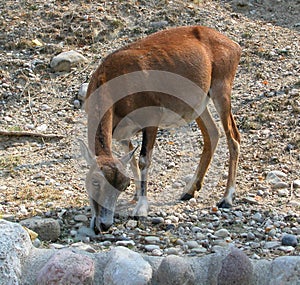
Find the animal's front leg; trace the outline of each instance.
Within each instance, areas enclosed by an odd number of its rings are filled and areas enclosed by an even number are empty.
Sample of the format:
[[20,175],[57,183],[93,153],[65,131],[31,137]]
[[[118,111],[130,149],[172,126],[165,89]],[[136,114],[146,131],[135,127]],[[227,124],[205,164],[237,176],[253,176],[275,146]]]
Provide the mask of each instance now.
[[147,197],[147,184],[148,172],[151,162],[151,158],[152,152],[156,137],[157,131],[157,127],[148,127],[143,130],[143,137],[142,146],[139,159],[139,166],[141,177],[140,186],[140,190],[138,194],[138,202],[134,210],[133,215],[135,217],[147,217],[149,209],[149,205]]

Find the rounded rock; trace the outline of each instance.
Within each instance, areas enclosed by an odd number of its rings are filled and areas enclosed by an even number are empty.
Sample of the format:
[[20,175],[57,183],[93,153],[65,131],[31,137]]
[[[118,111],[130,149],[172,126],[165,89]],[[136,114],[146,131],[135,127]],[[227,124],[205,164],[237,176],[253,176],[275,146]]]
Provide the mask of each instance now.
[[252,279],[253,271],[253,267],[251,262],[249,258],[242,251],[235,248],[232,248],[227,256],[223,259],[222,263],[222,267],[220,272],[217,278],[217,284],[220,285],[245,284],[250,284]]
[[157,278],[159,282],[158,281],[159,284],[170,285],[183,285],[181,284],[189,285],[196,284],[195,276],[193,270],[191,266],[184,258],[173,255],[169,255],[163,259],[157,271]]
[[282,245],[287,246],[292,246],[294,247],[298,245],[298,241],[296,236],[291,234],[284,234],[281,241],[282,243]]

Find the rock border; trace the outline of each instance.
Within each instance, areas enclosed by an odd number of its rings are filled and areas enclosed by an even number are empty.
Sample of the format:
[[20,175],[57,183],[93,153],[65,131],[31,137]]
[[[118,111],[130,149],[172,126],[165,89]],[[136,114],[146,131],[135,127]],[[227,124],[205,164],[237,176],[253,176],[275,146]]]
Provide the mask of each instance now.
[[29,234],[20,224],[1,219],[0,224],[0,284],[18,284],[27,285],[60,284],[119,285],[123,284],[138,285],[148,284],[157,285],[161,284],[165,285],[222,284],[257,284],[261,285],[276,284],[284,284],[295,285],[300,283],[300,256],[283,256],[270,260],[252,260],[240,250],[233,246],[222,248],[215,253],[201,257],[191,257],[187,258],[171,255],[164,257],[149,256],[138,253],[122,246],[117,247],[108,252],[92,253],[83,250],[71,248],[60,249],[37,249],[32,245]]

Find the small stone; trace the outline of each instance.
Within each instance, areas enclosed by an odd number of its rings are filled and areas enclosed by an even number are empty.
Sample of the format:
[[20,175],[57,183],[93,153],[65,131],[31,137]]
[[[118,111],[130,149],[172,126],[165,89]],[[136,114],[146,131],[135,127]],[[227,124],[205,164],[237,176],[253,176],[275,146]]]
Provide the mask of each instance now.
[[285,197],[289,196],[289,190],[287,189],[279,189],[278,192],[277,191],[279,197]]
[[265,249],[272,249],[277,247],[280,246],[280,243],[276,241],[269,241],[271,242],[266,242],[264,246]]
[[199,247],[199,245],[197,241],[187,241],[186,244],[188,247],[190,249]]
[[162,256],[163,254],[162,250],[158,249],[154,249],[151,254],[154,256]]
[[284,251],[286,253],[290,253],[295,251],[295,247],[291,246],[281,246],[277,248],[279,249],[278,250]]
[[138,223],[136,220],[128,220],[126,224],[126,228],[132,229],[137,227]]
[[148,244],[150,245],[146,245],[144,246],[145,250],[151,252],[156,249],[160,249],[161,248],[157,245],[156,245]]
[[262,214],[258,212],[256,213],[252,216],[252,219],[258,222],[262,222],[263,220]]
[[207,251],[207,249],[201,246],[200,247],[191,249],[191,252],[194,253],[200,254],[201,253],[206,253]]
[[180,250],[180,249],[175,247],[171,247],[164,250],[164,252],[168,255],[178,255]]
[[132,240],[120,240],[122,241],[118,241],[117,240],[116,245],[119,246],[131,247],[135,245],[135,242]]
[[297,189],[300,188],[300,179],[296,180],[294,180],[292,186],[293,184],[293,188]]
[[83,83],[80,87],[78,93],[78,98],[79,100],[84,101],[85,99],[88,87],[89,84],[87,83]]
[[194,233],[197,233],[201,231],[201,228],[196,226],[192,228],[192,232]]
[[86,58],[82,55],[79,53],[75,51],[66,51],[68,52],[63,52],[56,56],[52,58],[51,62],[50,63],[50,67],[56,72],[61,72],[65,71],[66,72],[70,72],[72,67],[76,66],[78,63],[85,62],[86,60]]
[[167,165],[167,169],[171,169],[175,167],[177,165],[173,162],[171,162]]
[[197,205],[197,200],[195,198],[191,198],[188,203],[190,204],[188,205],[195,206]]
[[164,218],[160,217],[154,217],[151,219],[151,223],[155,225],[158,224],[164,223]]
[[229,236],[230,236],[230,234],[228,230],[226,229],[219,229],[219,230],[215,232],[215,236],[223,238],[225,238]]
[[298,245],[298,241],[296,236],[291,234],[284,234],[281,241],[282,245],[287,246],[292,246],[296,247]]
[[75,99],[73,102],[73,104],[76,109],[80,109],[81,105],[79,100]]
[[258,202],[255,198],[248,196],[243,199],[246,203],[253,204],[258,204]]
[[166,218],[168,219],[173,223],[178,223],[179,222],[179,218],[173,215],[169,216]]
[[155,236],[146,236],[145,239],[146,243],[151,244],[158,243],[160,242],[160,238]]
[[34,217],[21,221],[20,224],[22,225],[37,233],[39,237],[42,241],[55,241],[59,238],[60,234],[60,225],[58,221],[51,218],[44,218]]
[[78,214],[80,215],[75,215],[74,217],[74,221],[79,222],[87,222],[88,220],[87,216],[86,216],[82,214]]
[[284,182],[277,182],[279,183],[275,183],[272,185],[272,189],[281,189],[288,188],[289,186],[289,184]]

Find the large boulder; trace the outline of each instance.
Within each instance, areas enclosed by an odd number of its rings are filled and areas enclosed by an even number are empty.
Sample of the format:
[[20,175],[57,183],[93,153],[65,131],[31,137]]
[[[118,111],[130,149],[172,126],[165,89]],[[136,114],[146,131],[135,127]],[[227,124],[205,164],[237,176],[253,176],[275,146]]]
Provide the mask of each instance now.
[[30,252],[32,248],[32,244],[29,235],[23,228],[20,224],[13,223],[0,219],[0,284],[8,284],[15,285],[20,284],[20,280],[22,272],[22,262],[26,259]]
[[143,259],[141,255],[128,249],[124,247],[120,246],[115,248],[111,250],[108,263],[104,270],[104,285],[145,285],[150,284],[152,277],[152,268],[148,262]]
[[90,285],[94,284],[94,280],[95,268],[94,261],[86,255],[82,254],[75,253],[68,249],[64,249],[59,251],[50,258],[50,259],[39,272],[37,278],[37,284],[41,285],[54,284]]
[[193,271],[190,265],[184,258],[176,256],[177,255],[172,255],[165,257],[162,261],[157,272],[157,276],[158,284],[165,285],[183,285],[181,284],[190,285],[196,284],[195,281],[195,276]]

